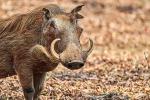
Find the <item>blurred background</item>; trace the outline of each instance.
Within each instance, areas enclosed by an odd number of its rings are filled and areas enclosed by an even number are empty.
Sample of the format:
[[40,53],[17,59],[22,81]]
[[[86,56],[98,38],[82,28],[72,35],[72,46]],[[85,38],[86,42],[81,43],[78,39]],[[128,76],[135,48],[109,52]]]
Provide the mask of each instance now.
[[[49,99],[58,100],[77,100],[92,99],[109,98],[122,98],[113,100],[128,100],[128,98],[136,100],[150,100],[150,36],[150,0],[0,0],[0,18],[3,19],[7,18],[15,14],[22,13],[26,13],[39,6],[52,3],[57,4],[61,6],[69,12],[76,6],[82,4],[86,4],[81,13],[86,17],[80,21],[80,25],[85,29],[81,37],[81,41],[83,44],[86,43],[89,37],[94,40],[94,49],[92,53],[89,57],[85,66],[81,69],[74,71],[67,69],[60,65],[53,71],[48,73],[46,80],[44,89],[41,95],[41,100],[51,100]],[[0,79],[0,100],[23,100],[23,96],[21,88],[17,76],[14,76],[3,79]]]

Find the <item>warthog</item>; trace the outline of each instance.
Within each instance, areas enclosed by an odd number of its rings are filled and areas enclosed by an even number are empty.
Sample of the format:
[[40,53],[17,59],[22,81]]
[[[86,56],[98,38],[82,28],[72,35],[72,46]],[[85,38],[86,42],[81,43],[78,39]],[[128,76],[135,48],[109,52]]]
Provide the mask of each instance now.
[[92,50],[93,44],[92,40],[89,41],[90,45],[87,49],[82,49],[79,38],[83,30],[78,24],[78,20],[84,17],[78,13],[81,9],[83,5],[75,7],[72,11],[68,13],[66,12],[58,6],[53,4],[48,5],[37,8],[30,12],[25,14],[16,15],[4,20],[0,20],[0,79],[9,76],[15,75],[17,74],[19,78],[24,94],[26,100],[34,100],[38,99],[38,97],[42,89],[45,76],[46,72],[54,70],[59,63],[62,63],[66,67],[72,70],[81,68],[84,64],[89,54]]

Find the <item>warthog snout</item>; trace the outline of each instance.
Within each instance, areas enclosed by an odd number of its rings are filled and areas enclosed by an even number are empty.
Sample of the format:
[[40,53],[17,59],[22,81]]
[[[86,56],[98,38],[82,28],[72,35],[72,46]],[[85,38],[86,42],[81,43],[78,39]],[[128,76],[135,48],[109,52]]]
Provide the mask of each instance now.
[[93,42],[91,39],[89,43],[91,44],[90,45],[86,50],[82,50],[81,48],[77,46],[73,43],[69,43],[66,48],[62,53],[58,54],[54,49],[56,42],[60,41],[60,39],[57,39],[53,40],[53,41],[51,45],[51,53],[55,59],[59,59],[60,62],[66,67],[72,70],[81,68],[82,67],[83,67],[88,55],[89,55],[92,50],[93,46]]
[[79,60],[74,60],[72,61],[67,64],[68,68],[73,69],[77,69],[82,67],[83,65],[84,67],[84,62]]

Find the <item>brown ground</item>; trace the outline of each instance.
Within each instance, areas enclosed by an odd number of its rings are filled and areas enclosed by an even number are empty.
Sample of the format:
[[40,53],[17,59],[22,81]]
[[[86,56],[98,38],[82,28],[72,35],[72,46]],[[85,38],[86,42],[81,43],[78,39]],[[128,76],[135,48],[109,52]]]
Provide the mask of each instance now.
[[[101,94],[111,93],[111,92],[129,96],[133,100],[133,99],[140,100],[150,100],[150,36],[150,0],[0,0],[0,12],[1,18],[5,18],[13,15],[17,13],[23,13],[27,12],[32,9],[41,5],[49,3],[56,3],[66,8],[72,8],[79,4],[84,4],[86,5],[82,11],[82,12],[85,17],[81,22],[81,24],[85,29],[83,34],[81,38],[84,44],[88,37],[90,37],[94,40],[95,44],[94,51],[89,57],[85,67],[81,69],[76,71],[72,71],[65,68],[60,65],[57,69],[52,72],[49,72],[45,83],[45,87],[41,95],[41,100],[51,100],[49,99],[58,100],[60,99],[65,100],[81,100],[86,99],[97,98]],[[23,96],[22,92],[17,76],[14,76],[3,79],[0,79],[0,100],[22,100]]]

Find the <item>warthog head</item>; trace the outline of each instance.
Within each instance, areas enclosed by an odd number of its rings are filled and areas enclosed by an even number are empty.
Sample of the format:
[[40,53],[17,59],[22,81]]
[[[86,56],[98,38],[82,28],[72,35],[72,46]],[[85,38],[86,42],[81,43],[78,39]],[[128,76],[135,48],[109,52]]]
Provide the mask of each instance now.
[[53,27],[53,31],[56,35],[56,39],[53,40],[51,44],[51,52],[52,56],[56,59],[60,59],[58,60],[66,67],[73,70],[74,69],[78,69],[85,65],[84,64],[86,60],[88,55],[91,53],[93,45],[93,42],[90,38],[89,41],[90,46],[85,50],[84,51],[80,43],[80,36],[83,30],[78,24],[78,20],[83,18],[83,16],[78,13],[81,9],[83,5],[80,6],[78,6],[75,8],[69,13],[64,13],[53,16],[51,14],[48,9],[44,8],[43,9],[44,13],[45,11],[45,20],[47,20],[48,24],[46,25],[51,25],[49,26]]

